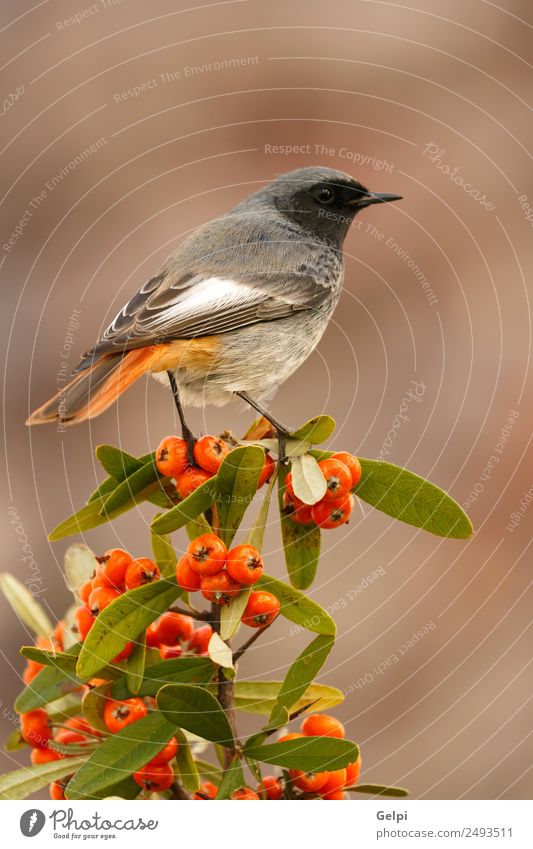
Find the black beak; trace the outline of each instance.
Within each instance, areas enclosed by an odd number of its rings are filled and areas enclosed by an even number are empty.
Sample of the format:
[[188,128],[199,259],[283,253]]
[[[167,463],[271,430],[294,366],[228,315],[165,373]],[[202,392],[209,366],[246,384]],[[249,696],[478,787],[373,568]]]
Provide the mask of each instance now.
[[383,193],[373,193],[360,197],[354,198],[349,204],[362,208],[378,203],[383,203],[401,200],[404,198],[395,194]]

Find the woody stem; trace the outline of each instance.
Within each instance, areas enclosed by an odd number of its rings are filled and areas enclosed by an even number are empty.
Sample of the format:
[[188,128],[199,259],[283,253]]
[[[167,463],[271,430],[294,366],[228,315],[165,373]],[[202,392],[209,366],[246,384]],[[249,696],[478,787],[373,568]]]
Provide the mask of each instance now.
[[[237,731],[234,704],[234,680],[227,679],[222,668],[219,668],[217,678],[218,685],[217,692],[217,698],[227,717],[235,742],[237,742]],[[212,602],[211,613],[211,622],[214,632],[220,633],[220,609],[218,604]],[[225,748],[224,764],[224,768],[227,769],[233,759],[235,752],[235,746]]]

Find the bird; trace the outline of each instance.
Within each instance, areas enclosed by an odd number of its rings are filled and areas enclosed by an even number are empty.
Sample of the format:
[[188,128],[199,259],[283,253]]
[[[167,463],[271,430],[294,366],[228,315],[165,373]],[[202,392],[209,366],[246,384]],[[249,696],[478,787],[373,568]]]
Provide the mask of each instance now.
[[318,344],[338,303],[344,280],[343,244],[354,217],[370,205],[400,200],[400,195],[371,192],[350,174],[327,167],[311,166],[283,173],[247,197],[228,212],[198,227],[123,307],[93,347],[83,354],[68,384],[28,417],[28,426],[55,422],[67,427],[101,415],[131,384],[148,372],[171,388],[184,437],[192,455],[194,436],[186,421],[183,406],[223,405],[238,396],[258,412],[277,430],[281,454],[289,430],[266,409],[265,400],[306,360]]

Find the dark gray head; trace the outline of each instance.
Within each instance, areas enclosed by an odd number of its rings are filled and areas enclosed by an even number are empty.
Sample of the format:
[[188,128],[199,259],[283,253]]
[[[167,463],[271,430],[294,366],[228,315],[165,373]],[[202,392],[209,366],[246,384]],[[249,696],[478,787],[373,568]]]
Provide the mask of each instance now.
[[400,196],[393,194],[382,194],[371,192],[354,178],[344,172],[322,167],[307,167],[282,174],[278,178],[246,200],[239,208],[254,206],[268,207],[273,205],[286,216],[314,232],[331,235],[342,242],[353,219],[360,210],[372,204],[400,200]]

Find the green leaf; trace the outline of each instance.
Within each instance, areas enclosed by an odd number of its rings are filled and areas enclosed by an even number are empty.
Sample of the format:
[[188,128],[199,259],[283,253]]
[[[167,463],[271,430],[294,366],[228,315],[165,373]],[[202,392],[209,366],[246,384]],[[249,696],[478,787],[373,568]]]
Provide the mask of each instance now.
[[135,497],[149,488],[160,482],[161,477],[154,463],[150,461],[121,482],[105,500],[100,511],[101,515],[106,515],[114,512],[125,505],[132,505]]
[[130,475],[142,467],[149,460],[144,458],[139,459],[111,445],[103,444],[97,446],[95,453],[97,458],[108,475],[116,481],[122,481]]
[[53,630],[53,626],[44,610],[24,584],[9,573],[2,573],[0,577],[0,588],[5,597],[20,620],[39,636],[49,637]]
[[212,781],[219,783],[222,778],[222,770],[218,767],[208,762],[198,758],[195,759],[196,766],[200,774]]
[[84,763],[86,758],[80,757],[78,758],[69,758],[68,761],[58,760],[47,763],[25,767],[0,776],[0,798],[7,800],[21,800],[38,791],[55,781],[68,776]]
[[75,673],[78,655],[82,645],[78,643],[76,649],[71,648],[68,652],[58,652],[56,653],[52,650],[46,650],[40,649],[35,646],[21,646],[20,653],[25,657],[47,666],[51,666],[62,670],[67,673]]
[[359,458],[362,468],[362,479],[354,491],[358,497],[390,516],[439,536],[461,539],[469,538],[474,531],[469,518],[456,501],[440,488],[411,472],[387,462]]
[[69,783],[66,794],[68,799],[100,799],[110,794],[110,788],[148,763],[166,744],[175,733],[175,726],[168,722],[162,714],[155,711],[107,738],[75,775]]
[[151,533],[151,544],[154,558],[160,569],[161,573],[164,577],[169,577],[176,574],[177,556],[174,548],[168,535],[162,535],[155,533],[152,528]]
[[253,546],[261,552],[263,547],[264,537],[273,490],[278,474],[279,468],[277,465],[266,488],[265,494],[256,518],[245,540],[246,543]]
[[336,424],[334,419],[327,415],[320,415],[311,419],[291,434],[291,438],[295,439],[308,441],[312,444],[319,444],[327,440],[332,434],[335,429]]
[[152,524],[152,530],[157,534],[161,535],[173,532],[186,525],[210,508],[214,501],[216,494],[214,482],[214,478],[206,481],[202,484],[190,495],[178,504],[154,520]]
[[74,594],[79,603],[81,603],[78,593],[79,588],[87,581],[93,577],[97,564],[95,554],[86,544],[80,543],[69,546],[64,555],[64,572],[67,585]]
[[221,537],[228,548],[230,545],[246,511],[256,494],[259,477],[264,465],[265,454],[263,450],[255,446],[239,446],[231,451],[224,459],[214,480],[216,495],[217,522]]
[[333,771],[338,770],[357,760],[359,756],[359,750],[356,744],[344,739],[321,737],[303,737],[288,741],[262,745],[245,746],[244,751],[246,757],[259,761],[287,768],[297,769],[306,772]]
[[290,582],[296,588],[302,590],[307,589],[312,583],[315,577],[320,555],[321,543],[321,529],[313,523],[305,525],[298,524],[284,513],[283,498],[285,487],[282,474],[279,479],[279,508],[282,539],[287,570]]
[[217,800],[230,798],[234,791],[245,785],[245,781],[241,763],[238,757],[235,757],[230,763],[223,775],[216,797]]
[[185,735],[180,729],[176,729],[175,735],[178,740],[178,750],[176,758],[177,767],[181,784],[188,792],[194,792],[199,788],[200,780],[198,770],[194,760],[192,756],[189,743]]
[[162,579],[129,591],[118,597],[99,613],[84,642],[79,658],[77,668],[78,675],[88,678],[95,676],[100,670],[116,657],[129,641],[135,640],[142,631],[169,607],[180,593],[175,578]]
[[163,687],[157,695],[157,701],[158,707],[170,722],[207,740],[225,745],[233,745],[233,734],[225,713],[215,697],[205,689],[197,685],[183,684],[170,684]]
[[223,640],[229,640],[237,630],[241,622],[243,612],[247,604],[252,589],[250,586],[242,589],[237,596],[233,597],[229,604],[221,607],[220,618],[220,635]]
[[[140,696],[154,696],[161,687],[168,683],[190,683],[205,684],[211,680],[215,672],[216,668],[208,657],[185,657],[158,661],[157,663],[146,666],[143,681],[138,694]],[[122,678],[111,685],[110,695],[114,699],[126,699],[134,695],[128,688],[126,679]]]
[[293,587],[268,575],[263,574],[253,587],[256,589],[261,588],[271,593],[279,600],[281,605],[280,612],[284,617],[306,629],[316,633],[334,635],[336,631],[335,622],[331,617],[321,606]]
[[145,634],[141,633],[137,638],[132,651],[126,662],[126,681],[129,690],[136,695],[139,693],[143,680],[145,666],[146,652]]
[[84,716],[91,726],[97,730],[108,733],[108,729],[104,719],[104,709],[108,699],[109,684],[106,682],[89,690],[83,698],[81,707]]
[[16,751],[27,747],[28,744],[24,741],[18,728],[15,728],[9,735],[6,740],[4,746],[4,751],[9,752]]
[[[268,715],[272,712],[281,689],[283,681],[238,681],[235,685],[235,707],[240,710],[262,715]],[[326,711],[339,704],[345,699],[342,692],[336,688],[324,684],[312,683],[292,706],[294,712],[313,702],[313,710],[320,712]]]
[[283,682],[269,720],[270,724],[277,724],[279,719],[279,726],[283,724],[283,716],[280,708],[289,711],[306,691],[325,662],[333,646],[335,640],[334,636],[319,635],[305,648],[291,666]]
[[225,669],[233,670],[234,668],[232,658],[232,653],[231,649],[224,641],[218,633],[214,632],[210,639],[208,647],[208,653],[213,663]]
[[48,665],[38,672],[29,685],[20,693],[15,702],[15,710],[19,713],[24,713],[55,701],[76,689],[86,679],[76,676],[70,667],[67,671],[59,665]]
[[326,493],[327,487],[326,480],[315,458],[309,454],[305,454],[292,460],[291,469],[293,490],[296,497],[306,504],[313,505],[322,499]]
[[361,784],[353,787],[346,787],[344,792],[354,792],[394,798],[403,798],[408,796],[409,792],[407,789],[398,787],[390,787],[381,785],[369,784]]
[[192,541],[197,538],[197,537],[206,533],[212,533],[213,531],[211,526],[203,514],[201,514],[186,524],[185,529],[189,540]]

